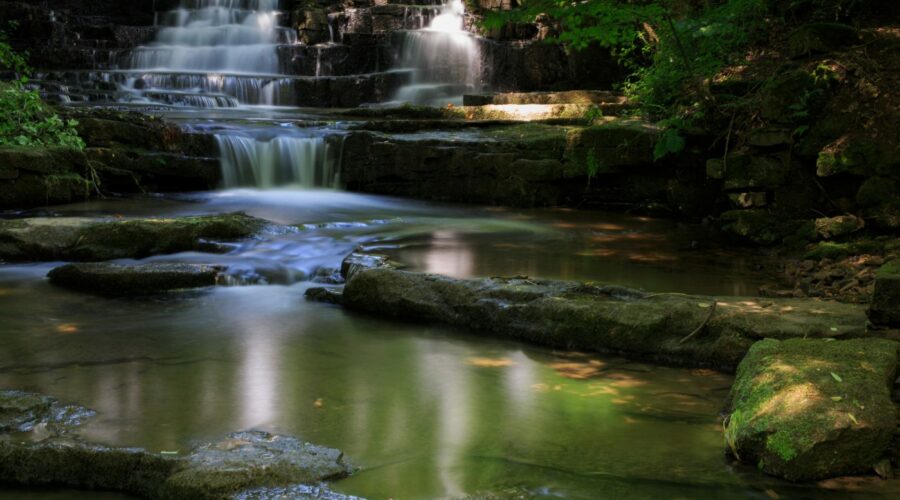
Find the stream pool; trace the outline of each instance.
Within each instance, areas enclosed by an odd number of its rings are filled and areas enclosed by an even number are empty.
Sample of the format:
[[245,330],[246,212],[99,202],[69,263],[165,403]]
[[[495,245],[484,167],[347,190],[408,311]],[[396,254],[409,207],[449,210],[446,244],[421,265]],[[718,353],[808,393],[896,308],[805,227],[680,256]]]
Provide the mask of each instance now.
[[[287,434],[344,451],[361,471],[330,486],[337,492],[371,498],[841,498],[891,495],[873,482],[795,486],[733,464],[724,456],[720,415],[732,378],[706,370],[671,369],[586,353],[553,351],[443,328],[386,321],[303,300],[311,277],[320,276],[356,247],[385,253],[412,269],[458,276],[524,275],[614,282],[660,292],[673,291],[730,295],[753,294],[768,272],[765,260],[750,253],[720,251],[696,228],[659,220],[572,210],[523,210],[451,206],[329,191],[239,190],[205,194],[99,201],[13,215],[163,216],[243,211],[296,229],[268,231],[255,240],[237,244],[225,255],[190,253],[153,258],[179,262],[227,263],[237,285],[140,299],[110,299],[53,288],[43,277],[56,264],[0,265],[0,387],[38,391],[92,408],[99,414],[80,430],[86,439],[107,444],[185,453],[193,442],[252,427]],[[70,492],[4,491],[0,498],[122,498]]]

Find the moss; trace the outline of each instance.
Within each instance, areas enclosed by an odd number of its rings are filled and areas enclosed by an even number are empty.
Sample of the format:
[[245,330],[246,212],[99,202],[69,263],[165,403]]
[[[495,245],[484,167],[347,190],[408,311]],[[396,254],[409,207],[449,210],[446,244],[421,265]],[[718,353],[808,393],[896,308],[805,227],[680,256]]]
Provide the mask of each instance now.
[[779,341],[768,339],[756,343],[741,363],[732,390],[732,413],[725,430],[726,441],[741,460],[762,463],[766,472],[793,480],[810,480],[866,471],[880,458],[890,443],[897,416],[888,391],[896,371],[898,343],[886,340],[864,339],[837,341],[802,339]]
[[880,278],[897,278],[900,274],[900,259],[895,259],[884,264],[878,271],[877,276]]
[[842,259],[853,255],[870,254],[880,254],[884,252],[885,248],[884,243],[876,240],[865,240],[861,240],[841,243],[833,242],[821,242],[816,244],[804,254],[803,259],[818,260],[827,258],[834,260]]

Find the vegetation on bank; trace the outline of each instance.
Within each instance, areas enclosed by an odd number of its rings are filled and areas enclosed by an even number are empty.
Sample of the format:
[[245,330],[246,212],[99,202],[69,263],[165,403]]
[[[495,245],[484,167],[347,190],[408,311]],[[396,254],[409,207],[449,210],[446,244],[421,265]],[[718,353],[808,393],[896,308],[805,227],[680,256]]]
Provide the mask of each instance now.
[[15,52],[9,44],[4,33],[0,32],[0,71],[11,73],[16,77],[8,81],[0,81],[0,146],[66,146],[80,149],[84,149],[84,143],[76,131],[77,121],[61,119],[57,113],[42,100],[38,91],[26,88],[32,70],[27,63],[26,55]]
[[[597,44],[610,50],[631,74],[621,87],[644,115],[659,121],[666,131],[657,145],[656,157],[679,152],[686,146],[685,137],[699,127],[720,128],[717,122],[733,120],[736,103],[714,98],[713,86],[721,84],[725,68],[751,65],[762,55],[754,47],[777,45],[794,27],[809,21],[846,21],[869,8],[870,0],[796,0],[789,2],[766,0],[716,0],[703,2],[687,0],[594,0],[586,2],[570,2],[558,0],[527,0],[515,11],[489,13],[484,22],[486,28],[497,28],[511,22],[543,22],[552,25],[550,42],[562,42],[575,51]],[[744,98],[762,89],[764,84],[746,90]]]

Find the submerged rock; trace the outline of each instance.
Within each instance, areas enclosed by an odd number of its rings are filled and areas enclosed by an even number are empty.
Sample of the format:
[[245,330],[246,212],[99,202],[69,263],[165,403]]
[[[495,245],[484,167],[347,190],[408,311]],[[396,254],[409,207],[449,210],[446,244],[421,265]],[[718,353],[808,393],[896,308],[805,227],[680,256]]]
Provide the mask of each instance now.
[[518,278],[502,278],[459,280],[433,275],[377,268],[359,271],[351,277],[344,289],[343,302],[349,308],[382,316],[414,321],[440,322],[498,336],[515,338],[555,347],[626,353],[633,356],[688,366],[708,366],[733,370],[753,343],[761,338],[828,337],[839,338],[863,335],[866,331],[865,307],[857,305],[798,299],[718,298],[677,294],[652,294],[622,287],[585,283]]
[[65,265],[54,269],[47,275],[51,283],[68,288],[112,296],[150,294],[173,290],[213,286],[218,284],[220,276],[226,269],[221,266],[190,264],[156,263],[137,265],[123,265],[108,263],[84,263]]
[[214,246],[208,244],[208,240],[236,240],[251,237],[267,225],[265,221],[239,213],[221,215],[163,218],[107,220],[69,217],[51,218],[47,217],[7,220],[0,220],[0,259],[12,261],[41,261],[52,260],[99,261],[123,258],[141,258],[154,255],[196,250],[213,250]]
[[900,260],[893,260],[880,268],[876,275],[873,300],[869,312],[869,316],[872,322],[878,325],[896,327],[900,327]]
[[14,439],[0,438],[0,483],[21,486],[42,486],[117,491],[151,499],[193,498],[200,499],[263,498],[344,498],[319,485],[323,481],[347,477],[352,471],[340,451],[303,442],[295,438],[256,431],[233,433],[216,442],[200,445],[183,457],[173,454],[160,454],[137,448],[114,448],[86,442],[72,432],[82,419],[93,414],[90,410],[74,406],[65,406],[48,396],[4,390],[0,395],[0,432],[19,432]]
[[726,442],[733,453],[743,462],[754,464],[767,473],[795,481],[823,479],[840,475],[871,472],[888,448],[896,428],[896,408],[891,400],[890,388],[896,374],[899,343],[881,339],[859,339],[828,342],[817,339],[794,339],[783,341],[768,339],[755,344],[740,365],[731,395],[731,412],[725,427]]

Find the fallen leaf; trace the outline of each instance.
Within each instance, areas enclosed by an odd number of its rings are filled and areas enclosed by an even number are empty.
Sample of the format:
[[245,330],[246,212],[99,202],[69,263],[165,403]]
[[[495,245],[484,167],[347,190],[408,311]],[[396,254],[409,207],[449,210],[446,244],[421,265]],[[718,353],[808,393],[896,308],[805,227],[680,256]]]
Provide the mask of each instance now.
[[314,405],[315,408],[322,408],[324,407],[324,403],[323,399],[319,398],[320,399],[315,400]]
[[842,401],[843,398],[839,396],[834,396],[830,399],[836,402],[838,402]]
[[848,414],[848,417],[853,423],[858,425],[859,423],[855,416],[852,414]]
[[829,373],[831,374],[832,378],[838,382],[842,382],[843,381],[841,377],[837,374],[834,372]]

